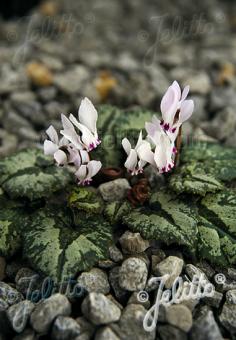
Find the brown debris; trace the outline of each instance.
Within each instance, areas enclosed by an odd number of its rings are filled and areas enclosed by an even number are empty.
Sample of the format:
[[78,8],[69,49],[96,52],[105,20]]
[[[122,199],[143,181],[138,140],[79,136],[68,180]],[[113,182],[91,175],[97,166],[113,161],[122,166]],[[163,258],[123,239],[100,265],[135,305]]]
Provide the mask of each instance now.
[[26,72],[28,76],[32,82],[33,83],[38,86],[48,86],[52,84],[53,82],[53,76],[51,72],[47,66],[41,63],[37,62],[30,62],[26,67]]
[[127,196],[129,200],[134,207],[140,205],[142,205],[149,200],[150,194],[150,188],[148,182],[149,181],[145,178],[142,178],[128,191],[128,195]]

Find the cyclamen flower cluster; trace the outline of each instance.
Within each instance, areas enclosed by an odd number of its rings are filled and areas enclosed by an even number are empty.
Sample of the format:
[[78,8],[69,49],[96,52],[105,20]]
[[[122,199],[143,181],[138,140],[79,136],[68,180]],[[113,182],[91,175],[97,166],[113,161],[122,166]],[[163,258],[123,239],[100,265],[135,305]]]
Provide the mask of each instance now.
[[98,137],[96,124],[98,116],[97,112],[93,104],[88,98],[84,98],[81,102],[78,114],[78,120],[71,114],[68,119],[63,113],[61,117],[63,129],[60,132],[63,137],[60,140],[54,126],[49,127],[46,132],[50,140],[45,140],[44,145],[44,153],[47,155],[52,155],[59,166],[70,165],[74,165],[76,169],[75,175],[80,185],[89,185],[93,177],[98,173],[102,166],[101,161],[90,160],[89,152],[96,148],[101,142]]
[[177,81],[174,81],[170,87],[167,90],[162,99],[160,107],[162,116],[162,120],[160,120],[154,115],[151,122],[147,122],[145,125],[147,136],[146,140],[142,140],[142,133],[141,131],[137,143],[134,149],[132,148],[130,143],[126,137],[122,141],[122,145],[127,154],[127,159],[125,163],[125,166],[132,175],[136,175],[143,172],[143,168],[147,163],[152,165],[159,173],[169,172],[174,166],[175,157],[177,152],[175,142],[182,124],[191,117],[194,109],[194,105],[193,100],[186,100],[189,92],[189,86],[185,87],[182,92],[180,87]]

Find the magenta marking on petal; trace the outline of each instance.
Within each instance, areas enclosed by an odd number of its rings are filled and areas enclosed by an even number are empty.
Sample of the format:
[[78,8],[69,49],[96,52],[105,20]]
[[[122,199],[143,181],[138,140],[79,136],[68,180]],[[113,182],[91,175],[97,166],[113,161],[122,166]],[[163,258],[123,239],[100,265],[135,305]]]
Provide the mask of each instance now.
[[173,133],[175,133],[176,132],[176,128],[174,128],[170,131]]
[[160,123],[161,126],[164,125],[164,120],[161,120]]
[[168,123],[165,123],[164,126],[164,130],[167,131],[168,131],[170,127]]
[[175,147],[174,146],[172,152],[175,154],[177,154],[177,148]]

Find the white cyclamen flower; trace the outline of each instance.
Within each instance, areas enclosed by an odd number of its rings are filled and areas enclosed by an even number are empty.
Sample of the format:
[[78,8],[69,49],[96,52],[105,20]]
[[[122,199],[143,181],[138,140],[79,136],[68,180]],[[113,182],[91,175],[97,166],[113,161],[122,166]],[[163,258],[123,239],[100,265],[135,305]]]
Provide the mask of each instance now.
[[91,151],[98,146],[101,142],[98,137],[96,123],[97,125],[97,120],[98,116],[97,111],[92,103],[88,98],[84,98],[81,102],[81,103],[78,114],[78,120],[71,114],[69,118],[70,120],[80,131],[82,133],[81,140],[87,151]]
[[151,151],[151,147],[149,143],[146,141],[142,139],[142,130],[139,135],[138,141],[134,149],[131,146],[131,144],[127,138],[122,139],[122,145],[128,157],[125,163],[125,166],[132,175],[136,175],[143,172],[143,168],[146,164],[146,160],[143,160],[142,155],[147,154]]
[[91,160],[93,161],[90,161],[86,164],[81,165],[77,171],[76,171],[75,175],[78,181],[78,184],[81,185],[88,185],[91,183],[92,179],[100,170],[102,166],[101,162],[99,161]]
[[174,167],[175,149],[174,144],[169,138],[163,131],[155,131],[155,133],[152,137],[152,142],[154,143],[155,147],[155,151],[153,152],[150,150],[145,150],[145,152],[143,152],[141,156],[143,160],[150,164],[155,168],[156,168],[159,173],[163,173],[168,172]]
[[176,138],[179,128],[184,122],[190,118],[193,112],[194,108],[194,104],[193,100],[188,100],[186,99],[188,95],[189,91],[189,86],[186,86],[181,94],[181,89],[177,81],[174,81],[170,87],[167,90],[162,99],[161,103],[161,107],[162,119],[160,122],[160,124],[165,132],[168,133],[172,141]]
[[67,155],[65,151],[67,147],[69,142],[63,137],[63,138],[59,140],[58,135],[54,127],[51,125],[46,131],[46,133],[50,139],[51,140],[45,140],[44,143],[44,151],[45,155],[49,155],[53,156],[55,160],[58,165],[65,165],[67,162]]

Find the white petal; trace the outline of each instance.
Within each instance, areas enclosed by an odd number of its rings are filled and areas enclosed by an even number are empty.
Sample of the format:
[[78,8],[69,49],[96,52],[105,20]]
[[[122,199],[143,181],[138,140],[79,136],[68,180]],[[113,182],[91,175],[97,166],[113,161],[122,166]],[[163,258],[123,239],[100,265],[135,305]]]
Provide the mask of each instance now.
[[172,84],[171,86],[174,90],[177,96],[178,100],[182,99],[181,98],[181,89],[177,81],[175,80]]
[[181,98],[181,101],[183,101],[187,98],[190,88],[190,86],[188,85],[186,86],[185,87],[183,90]]
[[89,162],[87,166],[88,168],[88,179],[90,179],[96,175],[100,170],[102,166],[102,162],[93,160]]
[[97,136],[92,134],[92,132],[84,125],[78,122],[74,116],[72,115],[70,115],[70,119],[73,123],[73,124],[77,126],[77,128],[81,131],[82,135],[82,138],[81,136],[82,141],[89,150],[95,148],[97,145]]
[[62,124],[64,130],[74,130],[74,126],[73,125],[67,117],[63,114],[61,114],[61,118]]
[[127,155],[129,155],[131,149],[131,145],[128,139],[126,138],[125,137],[122,141],[122,145]]
[[163,119],[165,122],[166,123],[172,124],[174,119],[175,113],[177,112],[179,103],[179,97],[178,92],[171,87],[170,87],[164,96],[161,102],[161,111]]
[[145,124],[145,128],[148,135],[152,137],[154,137],[155,133],[157,129],[156,125],[152,124],[154,123],[146,122]]
[[79,130],[79,128],[80,125],[78,121],[73,114],[70,114],[69,119]]
[[46,133],[50,139],[53,143],[58,144],[59,139],[58,136],[58,135],[54,127],[51,125],[46,131]]
[[67,139],[77,148],[80,150],[83,149],[83,146],[81,142],[80,138],[75,131],[76,130],[61,130],[60,133]]
[[193,100],[186,100],[182,102],[180,109],[179,119],[179,123],[181,123],[181,124],[190,118],[193,112],[194,108],[194,104]]
[[137,149],[142,143],[143,142],[142,137],[142,131],[140,131],[137,143],[135,149],[136,151]]
[[58,150],[58,146],[54,143],[48,140],[45,140],[44,143],[44,151],[45,155],[54,155],[54,153]]
[[133,149],[131,149],[130,153],[125,163],[126,164],[124,164],[127,169],[132,171],[136,168],[138,160],[137,154],[135,150]]
[[98,116],[97,111],[91,101],[86,97],[81,102],[78,115],[80,123],[86,126],[92,133],[96,133],[96,126],[97,118]]
[[87,178],[87,166],[85,165],[81,165],[79,169],[76,171],[75,176],[76,176],[78,180],[82,182],[83,181]]
[[137,152],[140,159],[141,160],[145,162],[149,163],[153,165],[155,165],[154,158],[154,154],[151,150],[151,146],[149,145],[144,144],[140,146]]
[[67,155],[61,150],[57,150],[59,151],[56,151],[54,155],[54,159],[55,159],[58,165],[63,165],[67,163]]
[[59,144],[59,146],[65,146],[69,144],[69,142],[64,136],[60,139]]

